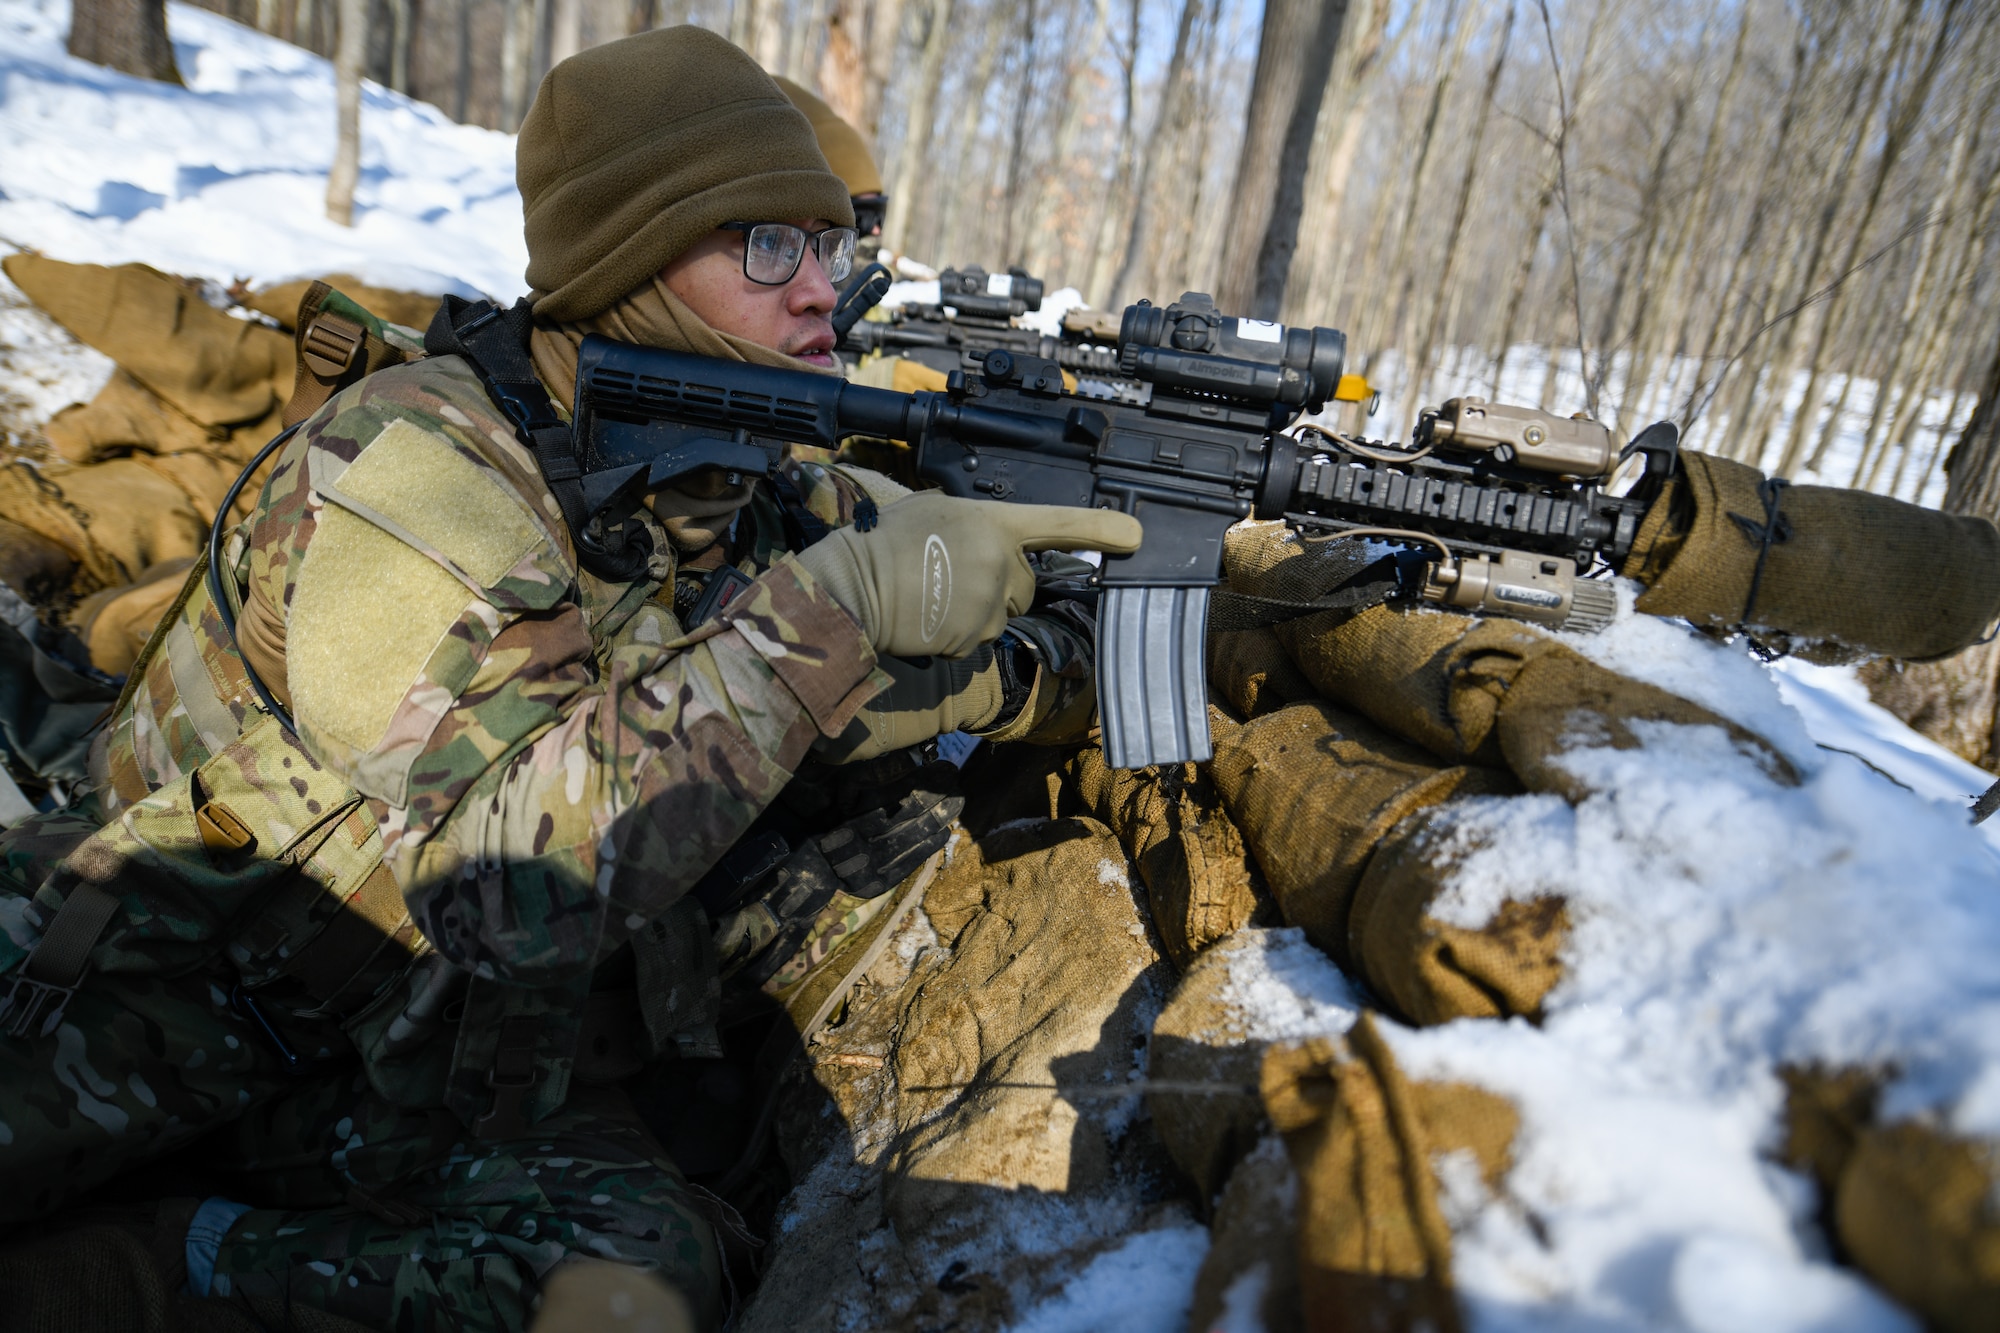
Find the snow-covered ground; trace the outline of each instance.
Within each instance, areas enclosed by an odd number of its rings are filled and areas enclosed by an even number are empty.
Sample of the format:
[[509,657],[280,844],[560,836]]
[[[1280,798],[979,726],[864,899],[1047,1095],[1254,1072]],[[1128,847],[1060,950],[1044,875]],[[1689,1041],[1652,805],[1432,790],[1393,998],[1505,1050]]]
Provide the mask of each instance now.
[[0,6],[0,241],[74,262],[144,262],[165,270],[227,282],[240,277],[261,283],[345,271],[378,285],[512,298],[524,291],[525,250],[511,136],[456,124],[438,110],[370,83],[364,89],[361,172],[352,229],[328,221],[323,203],[336,123],[328,62],[192,5],[169,5],[169,29],[187,89],[136,79],[69,57],[63,50],[69,6],[61,0],[9,0]]
[[[1800,787],[1781,788],[1712,733],[1663,733],[1643,752],[1582,752],[1573,762],[1602,792],[1573,807],[1543,796],[1466,802],[1456,818],[1469,852],[1447,912],[1476,923],[1506,896],[1565,895],[1575,924],[1566,974],[1541,1025],[1466,1021],[1427,1031],[1385,1030],[1413,1073],[1474,1081],[1516,1099],[1523,1125],[1505,1207],[1483,1198],[1475,1174],[1446,1170],[1458,1278],[1479,1329],[1903,1330],[1912,1322],[1827,1257],[1807,1182],[1772,1164],[1782,1094],[1774,1070],[1788,1060],[1895,1065],[1890,1114],[1927,1116],[1966,1133],[2000,1133],[2000,832],[1970,827],[1965,807],[1991,780],[1875,709],[1849,672],[1786,664],[1771,668],[1630,610],[1629,588],[1619,623],[1576,647],[1612,667],[1667,686],[1770,738],[1805,775]],[[332,92],[325,62],[198,9],[169,7],[186,90],[135,81],[70,59],[60,49],[67,10],[54,0],[0,0],[0,239],[69,260],[143,262],[220,281],[348,270],[377,283],[516,295],[524,262],[510,141],[370,86],[357,227],[327,223],[320,203],[332,144]],[[1116,1326],[1143,1333],[1180,1328],[1205,1237],[1195,1228],[1144,1231],[1094,1259],[1020,1326],[1040,1330]],[[1329,961],[1280,930],[1247,955],[1237,992],[1291,1033],[1339,1030],[1352,1017],[1354,994]],[[105,368],[32,311],[0,303],[0,391],[42,415],[100,384]],[[1507,392],[1538,396],[1542,362],[1535,351],[1510,370]],[[1846,410],[1867,409],[1861,385]]]

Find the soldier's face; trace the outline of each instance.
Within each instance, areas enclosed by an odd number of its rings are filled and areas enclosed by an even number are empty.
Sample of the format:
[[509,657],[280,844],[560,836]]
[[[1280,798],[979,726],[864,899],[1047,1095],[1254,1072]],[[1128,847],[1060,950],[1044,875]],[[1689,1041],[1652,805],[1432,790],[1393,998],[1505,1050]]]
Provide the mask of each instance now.
[[[745,236],[739,232],[715,231],[663,269],[660,277],[671,290],[713,328],[822,366],[833,367],[835,338],[829,317],[837,296],[813,248],[809,246],[793,279],[779,287],[752,282],[743,272]],[[789,219],[812,233],[832,225],[823,219]]]

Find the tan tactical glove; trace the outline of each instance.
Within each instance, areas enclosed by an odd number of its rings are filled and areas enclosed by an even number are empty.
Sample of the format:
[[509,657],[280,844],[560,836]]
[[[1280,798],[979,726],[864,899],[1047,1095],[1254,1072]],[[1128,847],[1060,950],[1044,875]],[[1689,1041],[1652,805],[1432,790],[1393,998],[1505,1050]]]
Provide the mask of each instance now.
[[847,729],[837,738],[821,739],[813,750],[825,762],[840,764],[864,761],[956,730],[976,731],[994,722],[1002,710],[1005,690],[993,645],[984,643],[963,659],[935,657],[915,660],[885,655],[877,664],[895,680],[892,686],[863,706]]
[[877,525],[866,534],[853,527],[839,529],[793,558],[812,573],[857,621],[879,652],[892,655],[962,657],[999,636],[1009,617],[1024,612],[1032,601],[1036,579],[1023,553],[1043,550],[1094,549],[1121,555],[1138,549],[1142,530],[1136,519],[1113,511],[962,500],[927,491],[882,507]]

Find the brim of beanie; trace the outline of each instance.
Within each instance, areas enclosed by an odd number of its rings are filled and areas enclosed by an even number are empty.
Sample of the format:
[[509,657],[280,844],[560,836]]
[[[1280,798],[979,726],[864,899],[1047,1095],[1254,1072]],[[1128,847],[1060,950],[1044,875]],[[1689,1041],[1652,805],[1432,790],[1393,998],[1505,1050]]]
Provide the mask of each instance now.
[[[533,305],[536,318],[551,322],[575,322],[600,313],[652,278],[711,231],[728,221],[781,221],[804,217],[823,218],[838,225],[853,225],[852,205],[843,181],[825,170],[800,169],[766,172],[737,178],[677,201],[632,228],[624,240],[569,280],[551,284],[532,261],[535,226],[529,225],[530,266],[527,275],[530,287],[546,287],[546,293]],[[613,218],[604,229],[618,225]]]

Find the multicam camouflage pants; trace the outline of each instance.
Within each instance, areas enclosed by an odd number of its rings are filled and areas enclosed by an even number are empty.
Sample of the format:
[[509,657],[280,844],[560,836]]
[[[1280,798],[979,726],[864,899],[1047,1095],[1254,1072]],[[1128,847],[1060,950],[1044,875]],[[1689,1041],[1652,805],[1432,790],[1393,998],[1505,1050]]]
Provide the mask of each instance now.
[[235,1221],[220,1246],[212,1291],[266,1311],[290,1303],[318,1306],[384,1331],[519,1329],[525,1324],[540,1277],[571,1255],[600,1257],[656,1270],[686,1295],[706,1326],[719,1322],[720,1267],[714,1237],[677,1170],[645,1130],[624,1093],[610,1088],[576,1088],[564,1108],[523,1141],[490,1143],[470,1138],[448,1112],[407,1112],[386,1103],[352,1072],[310,1081],[246,1113],[230,1138],[234,1197],[258,1206]]
[[[263,1035],[229,1004],[223,974],[174,978],[92,975],[70,1000],[57,1027],[39,1036],[0,1038],[0,1223],[22,1223],[48,1215],[117,1175],[175,1153],[196,1152],[220,1195],[250,1207],[222,1237],[210,1292],[264,1312],[313,1305],[383,1330],[518,1330],[526,1324],[540,1278],[570,1255],[602,1257],[655,1269],[684,1292],[708,1325],[719,1318],[720,1272],[714,1234],[675,1166],[645,1129],[622,1091],[576,1087],[564,1109],[517,1142],[472,1139],[448,1112],[398,1109],[370,1091],[351,1055],[308,1077],[289,1076]],[[0,879],[0,924],[23,947],[20,887]]]

